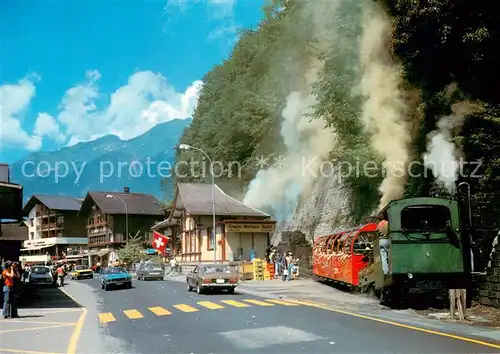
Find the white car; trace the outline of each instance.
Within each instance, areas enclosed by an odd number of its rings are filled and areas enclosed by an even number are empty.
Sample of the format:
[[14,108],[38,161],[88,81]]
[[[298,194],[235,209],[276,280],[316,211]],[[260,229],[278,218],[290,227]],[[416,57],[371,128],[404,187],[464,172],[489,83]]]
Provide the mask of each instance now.
[[54,278],[50,268],[47,266],[32,266],[29,275],[29,283],[33,285],[44,286],[55,286]]

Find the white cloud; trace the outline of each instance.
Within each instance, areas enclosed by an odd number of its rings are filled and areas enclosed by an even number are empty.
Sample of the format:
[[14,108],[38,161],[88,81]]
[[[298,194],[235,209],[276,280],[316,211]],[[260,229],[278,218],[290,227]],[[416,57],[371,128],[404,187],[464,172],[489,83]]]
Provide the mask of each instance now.
[[65,141],[65,137],[62,133],[58,124],[54,117],[46,113],[39,113],[36,120],[34,132],[37,136],[42,137],[47,137],[47,138],[61,143]]
[[236,4],[236,0],[207,0],[203,1],[199,0],[168,0],[166,3],[165,9],[172,9],[179,10],[184,13],[190,5],[199,4],[200,2],[206,4],[210,12],[211,17],[214,19],[221,19],[233,16],[234,12],[234,8]]
[[127,83],[110,95],[109,104],[101,109],[97,107],[96,100],[101,97],[98,88],[98,81],[102,75],[97,71],[87,71],[85,81],[67,90],[63,96],[56,115],[42,112],[38,113],[32,136],[23,129],[21,119],[35,94],[35,84],[27,79],[21,80],[17,84],[0,86],[0,99],[1,137],[0,146],[7,145],[23,147],[31,151],[40,150],[44,138],[52,140],[57,143],[65,143],[69,146],[85,141],[90,141],[108,134],[114,134],[125,140],[142,134],[157,124],[175,119],[184,119],[192,117],[202,85],[202,81],[196,80],[183,92],[178,92],[162,75],[147,71],[138,72],[130,76]]
[[15,84],[8,84],[0,86],[0,135],[1,139],[0,144],[2,148],[4,145],[17,146],[22,146],[31,151],[35,151],[40,149],[42,144],[42,139],[38,136],[29,134],[21,127],[22,116],[28,108],[31,101],[35,94],[35,86],[32,80],[24,79]]
[[107,134],[114,134],[123,139],[130,139],[143,133],[152,128],[154,125],[174,119],[184,119],[192,116],[202,84],[201,81],[196,81],[182,93],[175,90],[162,75],[147,71],[138,72],[129,77],[128,83],[115,91],[110,97],[110,104],[102,110],[97,110],[95,101],[99,96],[97,85],[97,80],[101,77],[97,71],[87,72],[87,82],[76,86],[67,91],[60,106],[62,110],[58,115],[57,119],[70,139],[68,145],[73,145],[79,142],[92,140]]

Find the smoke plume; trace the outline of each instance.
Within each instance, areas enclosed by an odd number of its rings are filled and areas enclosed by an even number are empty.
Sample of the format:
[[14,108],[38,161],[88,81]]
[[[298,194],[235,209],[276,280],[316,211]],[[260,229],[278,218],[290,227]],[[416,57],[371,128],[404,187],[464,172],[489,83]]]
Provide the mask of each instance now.
[[[311,188],[319,173],[319,168],[321,164],[328,156],[334,141],[334,135],[325,127],[326,123],[321,120],[309,120],[308,115],[315,98],[308,94],[294,91],[289,94],[286,107],[282,111],[283,120],[281,132],[286,148],[286,153],[278,159],[277,163],[269,168],[259,171],[250,185],[244,200],[244,204],[270,211],[276,218],[279,223],[291,217],[296,208],[301,194]],[[280,165],[281,158],[284,164]]]
[[453,139],[454,134],[462,127],[465,117],[475,110],[475,106],[471,103],[467,101],[462,101],[451,105],[452,115],[442,117],[437,124],[437,129],[428,134],[428,141],[427,152],[423,157],[425,167],[431,170],[438,184],[446,188],[449,193],[454,193],[456,189],[456,183],[460,166],[460,160],[461,154],[459,146],[457,146]]
[[390,53],[387,47],[391,36],[391,29],[389,20],[382,11],[366,11],[365,16],[365,25],[361,41],[360,58],[363,74],[361,84],[361,89],[365,98],[362,115],[365,126],[371,134],[371,144],[378,154],[383,158],[386,171],[384,178],[379,188],[381,195],[379,208],[384,206],[393,199],[397,199],[403,196],[407,176],[406,169],[410,156],[408,144],[411,138],[408,125],[405,119],[407,111],[401,90],[402,76],[401,69],[392,61]]

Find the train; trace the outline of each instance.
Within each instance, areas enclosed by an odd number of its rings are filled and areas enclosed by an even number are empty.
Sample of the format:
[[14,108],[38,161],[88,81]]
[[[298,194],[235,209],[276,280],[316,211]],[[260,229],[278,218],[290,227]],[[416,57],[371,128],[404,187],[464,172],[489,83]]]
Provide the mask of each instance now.
[[[470,254],[470,245],[467,238],[463,237],[459,213],[459,203],[452,199],[428,197],[397,199],[392,201],[380,211],[377,222],[370,222],[359,226],[316,238],[313,245],[313,276],[320,281],[330,281],[343,284],[362,292],[373,292],[379,299],[382,304],[396,305],[406,301],[411,296],[427,295],[445,297],[449,289],[467,289],[470,281],[470,267],[467,259]],[[381,219],[385,226],[385,230],[381,230]]]

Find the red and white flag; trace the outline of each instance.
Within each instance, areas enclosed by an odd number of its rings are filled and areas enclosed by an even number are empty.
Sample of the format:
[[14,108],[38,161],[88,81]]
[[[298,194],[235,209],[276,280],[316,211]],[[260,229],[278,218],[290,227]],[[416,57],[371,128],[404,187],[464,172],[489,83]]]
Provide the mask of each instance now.
[[164,254],[165,252],[168,240],[168,237],[155,231],[154,230],[153,236],[153,240],[152,245],[154,249],[158,250],[158,252]]

